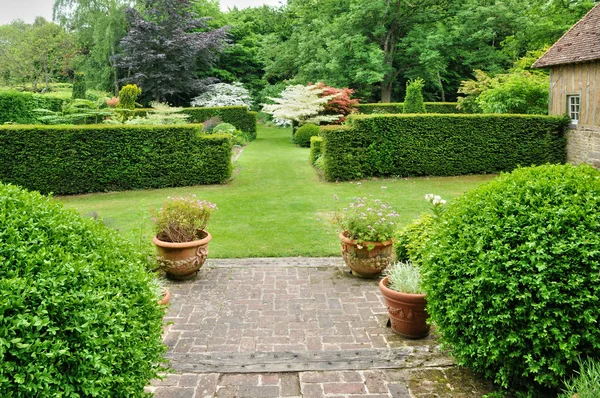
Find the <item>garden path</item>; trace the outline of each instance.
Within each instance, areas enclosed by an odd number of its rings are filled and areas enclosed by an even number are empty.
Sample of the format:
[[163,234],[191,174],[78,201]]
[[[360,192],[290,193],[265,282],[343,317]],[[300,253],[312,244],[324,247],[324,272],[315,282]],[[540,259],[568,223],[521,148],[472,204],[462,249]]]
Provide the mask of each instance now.
[[349,275],[340,258],[297,258],[284,258],[209,260],[195,280],[168,283],[173,298],[165,319],[169,323],[164,338],[174,373],[162,381],[156,381],[148,388],[157,398],[244,397],[398,397],[478,397],[491,390],[491,386],[477,379],[466,370],[455,366],[448,356],[440,352],[435,332],[430,337],[420,340],[404,340],[386,327],[387,317],[377,280],[363,280]]

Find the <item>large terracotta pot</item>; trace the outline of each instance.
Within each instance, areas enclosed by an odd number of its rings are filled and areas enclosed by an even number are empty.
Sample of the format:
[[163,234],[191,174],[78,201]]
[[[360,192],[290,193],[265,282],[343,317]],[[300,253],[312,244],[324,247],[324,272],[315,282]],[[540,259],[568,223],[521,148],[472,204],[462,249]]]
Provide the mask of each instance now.
[[167,242],[159,240],[156,236],[152,239],[157,248],[157,260],[160,267],[166,274],[168,278],[176,280],[184,280],[194,277],[205,262],[208,254],[208,244],[212,239],[211,234],[206,231],[202,231],[206,236],[202,239],[189,242],[177,243]]
[[398,292],[388,288],[388,276],[381,280],[379,285],[381,292],[385,299],[387,306],[390,318],[392,330],[396,333],[404,337],[412,339],[417,339],[425,337],[429,334],[430,329],[430,325],[426,322],[430,315],[425,311],[426,303],[425,294],[411,294]]
[[[393,240],[382,242],[363,242],[360,249],[355,241],[347,238],[347,231],[340,233],[339,238],[341,242],[342,250],[342,254],[345,262],[352,271],[353,275],[363,278],[373,278],[378,276],[384,269],[388,267],[392,259],[392,246]],[[373,250],[368,250],[368,247],[373,247]]]

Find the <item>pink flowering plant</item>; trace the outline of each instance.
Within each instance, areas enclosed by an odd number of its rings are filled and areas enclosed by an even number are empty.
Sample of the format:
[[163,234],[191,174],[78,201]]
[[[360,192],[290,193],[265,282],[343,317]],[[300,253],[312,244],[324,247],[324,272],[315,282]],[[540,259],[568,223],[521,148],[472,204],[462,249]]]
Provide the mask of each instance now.
[[[347,238],[351,239],[357,242],[359,246],[365,242],[384,242],[392,239],[396,228],[396,221],[399,215],[390,205],[372,197],[354,197],[352,202],[340,212],[335,215],[333,220],[335,225],[341,228]],[[337,196],[333,197],[337,200]]]
[[217,209],[216,205],[204,200],[199,200],[193,195],[189,197],[182,197],[170,198],[165,202],[160,210],[154,211],[152,220],[155,222],[155,232],[158,239],[168,242],[190,242],[202,238],[202,232],[205,228],[213,212]]

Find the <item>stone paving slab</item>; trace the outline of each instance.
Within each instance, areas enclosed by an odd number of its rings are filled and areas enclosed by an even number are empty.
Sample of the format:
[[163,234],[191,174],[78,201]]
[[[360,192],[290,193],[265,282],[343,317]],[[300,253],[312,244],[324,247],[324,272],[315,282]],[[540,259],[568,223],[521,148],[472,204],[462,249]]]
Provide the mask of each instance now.
[[167,283],[172,295],[171,305],[165,317],[168,324],[164,337],[172,367],[175,373],[149,387],[156,397],[352,397],[356,396],[375,397],[478,397],[491,388],[455,366],[451,359],[439,351],[434,328],[431,337],[419,340],[402,339],[387,327],[387,311],[376,280],[360,279],[350,275],[341,258],[266,258],[262,259],[211,259],[193,280]]

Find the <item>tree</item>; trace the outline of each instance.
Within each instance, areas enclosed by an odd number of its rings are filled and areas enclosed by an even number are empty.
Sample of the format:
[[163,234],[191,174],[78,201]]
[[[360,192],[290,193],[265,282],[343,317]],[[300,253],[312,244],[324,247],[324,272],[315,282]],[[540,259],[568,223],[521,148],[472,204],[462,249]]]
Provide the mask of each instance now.
[[301,124],[310,123],[319,124],[322,122],[332,122],[337,120],[343,115],[322,115],[325,105],[335,96],[321,96],[324,90],[314,85],[305,86],[301,85],[293,85],[286,88],[281,94],[281,98],[269,98],[276,104],[268,104],[264,105],[262,111],[271,115],[277,119],[284,119]]
[[252,100],[249,91],[240,83],[226,84],[228,83],[218,83],[208,86],[205,92],[204,92],[192,100],[191,105],[195,107],[210,107],[233,106],[245,106],[249,108],[252,104]]
[[316,86],[324,91],[319,95],[322,97],[333,97],[324,105],[323,114],[328,115],[342,115],[342,117],[332,123],[339,124],[345,122],[347,116],[353,113],[357,113],[356,107],[359,103],[358,99],[353,99],[350,97],[354,94],[354,90],[347,88],[339,89],[334,87],[326,86],[322,83],[317,83]]
[[209,69],[214,63],[219,52],[225,46],[227,28],[210,30],[207,25],[207,20],[203,18],[196,18],[189,0],[147,0],[145,11],[142,13],[132,8],[127,9],[129,30],[127,34],[121,41],[123,53],[115,57],[118,66],[127,72],[127,76],[121,81],[135,83],[142,88],[147,95],[147,99],[153,99],[158,102],[169,102],[180,103],[188,101],[190,97],[200,92],[208,82],[197,78],[197,71]]

